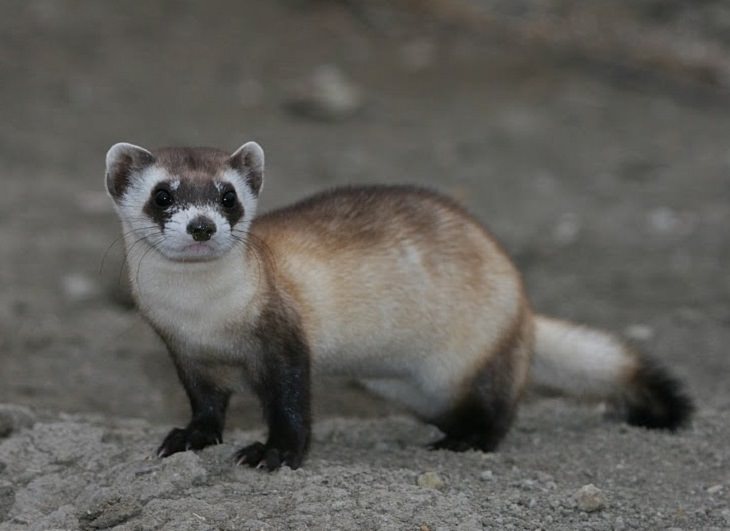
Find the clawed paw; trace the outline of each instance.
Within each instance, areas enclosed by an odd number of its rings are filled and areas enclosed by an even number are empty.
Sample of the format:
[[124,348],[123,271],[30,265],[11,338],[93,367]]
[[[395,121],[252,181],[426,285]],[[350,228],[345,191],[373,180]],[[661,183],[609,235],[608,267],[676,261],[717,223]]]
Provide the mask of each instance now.
[[246,465],[257,468],[264,468],[271,471],[278,469],[283,465],[286,465],[293,469],[298,468],[301,464],[303,457],[302,452],[289,451],[280,449],[271,445],[267,445],[257,442],[238,450],[234,456],[236,464],[241,465]]
[[169,432],[157,451],[157,457],[163,458],[178,452],[190,450],[199,450],[212,445],[219,444],[223,441],[220,434],[216,432],[208,430],[203,430],[193,427],[186,428],[175,428]]

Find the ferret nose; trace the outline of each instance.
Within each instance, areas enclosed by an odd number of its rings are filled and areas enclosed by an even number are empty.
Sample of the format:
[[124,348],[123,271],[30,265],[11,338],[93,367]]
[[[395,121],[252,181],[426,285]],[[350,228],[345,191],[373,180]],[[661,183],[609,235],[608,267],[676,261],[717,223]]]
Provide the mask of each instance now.
[[192,220],[187,227],[187,232],[192,235],[194,240],[200,242],[210,240],[212,236],[216,231],[216,227],[214,222],[208,218],[203,216],[199,216]]

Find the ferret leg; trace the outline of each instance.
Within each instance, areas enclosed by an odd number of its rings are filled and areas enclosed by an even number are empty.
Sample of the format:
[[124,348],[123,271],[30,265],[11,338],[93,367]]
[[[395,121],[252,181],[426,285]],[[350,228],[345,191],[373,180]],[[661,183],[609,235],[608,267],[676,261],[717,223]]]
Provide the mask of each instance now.
[[164,440],[157,452],[159,457],[165,457],[177,452],[188,450],[199,450],[208,446],[221,443],[226,410],[229,402],[230,392],[219,388],[208,381],[204,374],[195,370],[191,367],[182,367],[178,364],[178,374],[189,398],[192,412],[192,418],[186,428],[174,428]]
[[430,445],[430,449],[446,449],[454,451],[463,451],[473,449],[484,451],[494,451],[507,433],[515,416],[519,396],[526,378],[529,344],[516,337],[493,356],[489,357],[476,373],[465,382],[460,392],[454,394],[454,401],[445,411],[429,420],[445,434],[443,438]]
[[274,326],[268,326],[266,338],[261,338],[264,345],[259,372],[253,379],[253,387],[261,401],[269,432],[266,443],[256,442],[239,450],[235,456],[236,462],[254,467],[262,466],[270,470],[274,470],[285,464],[294,469],[298,468],[302,463],[309,445],[311,430],[310,397],[310,363],[309,352],[299,332],[289,329],[278,329]]

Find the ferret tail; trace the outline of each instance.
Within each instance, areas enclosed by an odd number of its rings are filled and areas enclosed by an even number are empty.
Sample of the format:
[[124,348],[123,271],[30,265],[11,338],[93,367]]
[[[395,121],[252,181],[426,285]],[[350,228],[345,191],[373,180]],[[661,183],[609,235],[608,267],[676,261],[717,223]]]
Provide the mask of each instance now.
[[535,329],[536,345],[532,368],[532,382],[539,389],[577,397],[605,400],[616,406],[617,413],[630,424],[650,428],[674,430],[687,423],[693,411],[693,406],[680,381],[654,360],[635,351],[618,338],[606,332],[560,320],[538,315],[535,319]]

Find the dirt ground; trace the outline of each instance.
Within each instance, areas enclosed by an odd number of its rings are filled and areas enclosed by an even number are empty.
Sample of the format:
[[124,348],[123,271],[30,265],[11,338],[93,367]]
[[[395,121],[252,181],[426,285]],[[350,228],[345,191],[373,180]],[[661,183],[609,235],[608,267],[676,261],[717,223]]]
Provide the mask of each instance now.
[[[730,97],[719,84],[683,83],[661,71],[637,70],[496,37],[418,13],[376,2],[363,11],[361,2],[327,1],[100,2],[61,0],[0,2],[0,401],[11,405],[0,407],[0,529],[326,529],[565,529],[730,528],[730,360],[726,354],[730,338]],[[187,420],[188,405],[160,342],[135,313],[126,295],[118,226],[102,183],[104,153],[117,140],[146,146],[211,145],[232,150],[250,138],[261,142],[268,156],[263,209],[277,207],[320,189],[348,183],[407,182],[435,187],[460,199],[497,234],[522,270],[537,310],[616,331],[665,363],[685,380],[699,408],[692,427],[674,435],[624,427],[603,419],[598,408],[551,399],[529,402],[497,454],[429,452],[422,448],[437,433],[345,382],[326,382],[316,388],[316,433],[311,455],[302,470],[270,473],[235,468],[229,460],[234,448],[261,434],[258,407],[250,396],[235,399],[224,444],[197,454],[188,452],[160,462],[150,457],[166,430]],[[355,86],[344,106],[321,109],[313,102],[324,89],[301,89],[303,82],[324,71]],[[602,490],[596,511],[582,511],[573,494],[589,483]]]

